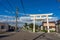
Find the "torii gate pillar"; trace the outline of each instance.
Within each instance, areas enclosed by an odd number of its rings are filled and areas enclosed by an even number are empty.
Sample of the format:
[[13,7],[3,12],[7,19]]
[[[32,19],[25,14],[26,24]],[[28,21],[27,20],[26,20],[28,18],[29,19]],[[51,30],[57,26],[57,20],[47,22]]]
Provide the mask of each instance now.
[[33,32],[35,32],[35,16],[34,16],[33,27]]
[[49,26],[48,15],[46,16],[47,22],[47,32],[50,33]]

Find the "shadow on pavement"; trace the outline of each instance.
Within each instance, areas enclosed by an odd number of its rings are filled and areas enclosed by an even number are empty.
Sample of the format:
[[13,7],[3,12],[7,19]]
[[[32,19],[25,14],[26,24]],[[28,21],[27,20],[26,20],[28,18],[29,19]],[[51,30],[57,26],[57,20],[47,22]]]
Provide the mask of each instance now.
[[9,37],[15,35],[15,33],[12,33],[12,34],[0,35],[0,38]]
[[4,35],[0,36],[0,38],[2,38],[10,36],[11,35]]
[[34,40],[38,39],[40,37],[45,37],[45,35],[43,35],[47,33],[43,33],[44,34],[41,34],[33,39]]
[[49,40],[55,40],[53,38],[49,38],[52,36],[45,36],[49,34],[44,33],[42,34],[41,34],[33,39],[33,40],[37,40],[38,38],[42,39],[40,38],[44,39]]

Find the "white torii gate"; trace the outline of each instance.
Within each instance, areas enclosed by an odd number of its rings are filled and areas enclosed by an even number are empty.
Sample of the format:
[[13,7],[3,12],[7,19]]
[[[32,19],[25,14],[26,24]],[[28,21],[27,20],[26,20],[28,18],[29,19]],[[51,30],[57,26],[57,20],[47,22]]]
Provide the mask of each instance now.
[[[31,18],[32,20],[33,18],[33,32],[35,32],[35,20],[37,19],[44,19],[43,16],[45,16],[47,21],[47,29],[48,33],[50,33],[49,26],[48,17],[52,15],[54,13],[50,13],[46,14],[30,14]],[[38,17],[39,15],[39,18]],[[36,17],[37,17],[37,18],[36,19]]]

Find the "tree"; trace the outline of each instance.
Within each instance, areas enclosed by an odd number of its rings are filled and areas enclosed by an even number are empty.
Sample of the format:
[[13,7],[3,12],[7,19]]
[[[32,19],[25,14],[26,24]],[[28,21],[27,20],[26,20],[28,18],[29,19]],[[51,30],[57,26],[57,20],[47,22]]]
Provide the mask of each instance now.
[[26,29],[28,25],[27,24],[26,22],[24,25],[24,26]]
[[30,23],[29,26],[32,30],[33,28],[33,23]]
[[[30,23],[29,26],[32,30],[33,28],[33,23]],[[39,26],[36,24],[35,25],[35,28],[37,31]]]

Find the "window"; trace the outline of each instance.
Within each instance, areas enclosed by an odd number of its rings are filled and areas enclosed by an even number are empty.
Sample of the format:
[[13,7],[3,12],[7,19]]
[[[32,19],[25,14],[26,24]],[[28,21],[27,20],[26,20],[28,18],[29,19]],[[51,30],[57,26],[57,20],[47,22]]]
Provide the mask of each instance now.
[[1,26],[1,29],[4,29],[4,26]]

